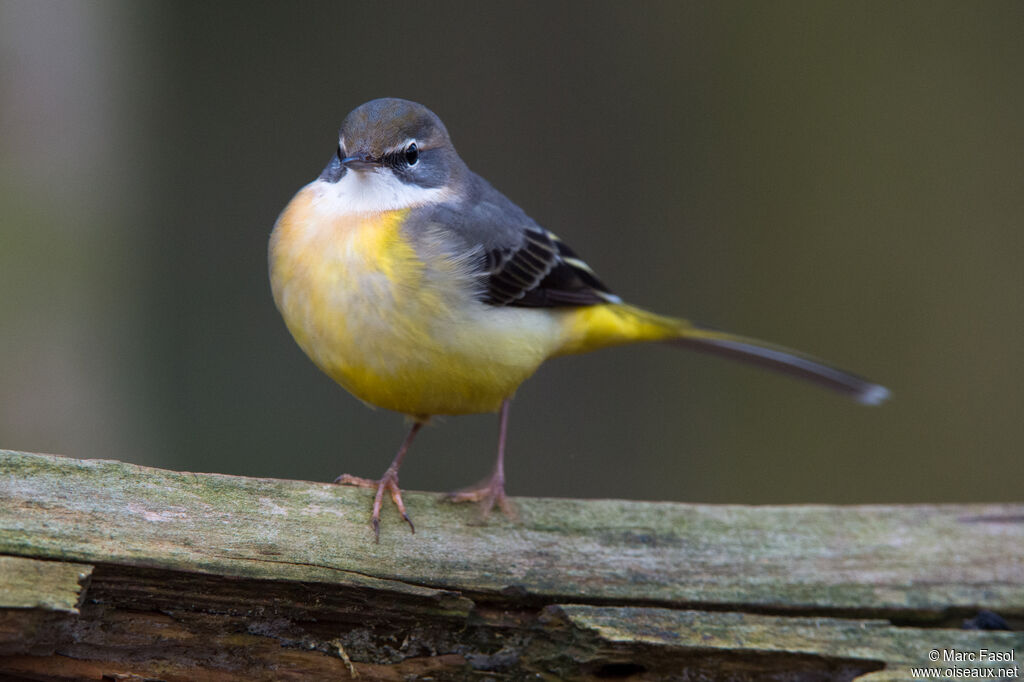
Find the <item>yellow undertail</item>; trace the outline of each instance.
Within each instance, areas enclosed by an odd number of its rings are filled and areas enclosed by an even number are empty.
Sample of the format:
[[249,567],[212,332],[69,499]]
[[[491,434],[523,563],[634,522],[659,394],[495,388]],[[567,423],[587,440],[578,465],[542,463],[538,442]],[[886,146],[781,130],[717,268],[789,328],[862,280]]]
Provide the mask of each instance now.
[[561,355],[589,352],[601,348],[638,342],[657,341],[714,354],[767,368],[814,382],[847,395],[864,404],[878,404],[889,398],[889,391],[854,374],[835,368],[812,356],[764,341],[700,327],[686,320],[662,316],[625,304],[608,304],[575,309],[569,314],[569,337],[556,354]]

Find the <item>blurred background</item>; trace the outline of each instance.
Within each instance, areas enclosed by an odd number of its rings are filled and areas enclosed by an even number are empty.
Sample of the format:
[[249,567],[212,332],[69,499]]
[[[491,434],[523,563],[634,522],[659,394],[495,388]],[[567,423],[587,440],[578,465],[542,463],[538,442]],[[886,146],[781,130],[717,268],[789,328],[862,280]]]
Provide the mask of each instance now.
[[[0,448],[123,460],[168,468],[327,481],[344,472],[377,477],[405,435],[402,416],[364,407],[317,370],[290,338],[272,302],[266,272],[266,241],[280,209],[333,155],[338,125],[349,110],[375,96],[398,96],[422,102],[440,114],[467,163],[581,253],[611,288],[632,303],[802,349],[890,386],[895,398],[882,408],[866,408],[806,384],[714,358],[651,345],[552,361],[520,389],[512,411],[507,479],[511,494],[742,503],[1019,501],[1024,435],[1024,267],[1024,4],[1017,2],[787,3],[246,3],[1,1],[0,13]],[[404,488],[444,491],[472,484],[490,473],[498,419],[485,415],[443,419],[420,436],[401,473]]]

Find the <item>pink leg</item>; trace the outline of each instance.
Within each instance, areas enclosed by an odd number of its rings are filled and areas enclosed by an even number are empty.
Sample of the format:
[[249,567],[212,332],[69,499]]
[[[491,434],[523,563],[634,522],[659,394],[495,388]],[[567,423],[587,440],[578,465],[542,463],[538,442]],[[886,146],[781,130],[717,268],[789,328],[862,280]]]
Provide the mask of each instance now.
[[398,484],[398,472],[404,458],[415,436],[422,427],[424,423],[416,421],[412,426],[392,462],[379,481],[357,477],[347,474],[340,475],[334,482],[338,484],[370,488],[376,488],[376,492],[371,517],[371,521],[375,536],[375,541],[379,543],[380,525],[379,520],[384,491],[388,490],[392,500],[401,515],[409,525],[414,534],[415,529],[405,507]]
[[504,458],[510,407],[510,400],[506,399],[503,403],[500,412],[499,439],[497,457],[493,473],[487,482],[475,488],[465,489],[448,495],[448,500],[454,502],[480,502],[482,514],[486,518],[496,502],[507,517],[514,519],[516,515],[511,503],[507,498],[505,491]]

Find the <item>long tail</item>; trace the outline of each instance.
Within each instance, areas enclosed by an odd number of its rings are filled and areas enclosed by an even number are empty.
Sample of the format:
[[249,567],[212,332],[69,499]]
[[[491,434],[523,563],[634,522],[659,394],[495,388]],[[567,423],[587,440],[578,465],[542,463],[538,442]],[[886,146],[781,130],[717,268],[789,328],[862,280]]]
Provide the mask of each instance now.
[[569,338],[559,354],[586,352],[603,347],[646,341],[656,341],[709,353],[764,367],[813,382],[846,395],[863,404],[878,405],[888,399],[890,392],[885,387],[829,365],[818,359],[797,351],[751,338],[700,327],[688,321],[662,316],[626,304],[609,304],[576,309],[571,318]]

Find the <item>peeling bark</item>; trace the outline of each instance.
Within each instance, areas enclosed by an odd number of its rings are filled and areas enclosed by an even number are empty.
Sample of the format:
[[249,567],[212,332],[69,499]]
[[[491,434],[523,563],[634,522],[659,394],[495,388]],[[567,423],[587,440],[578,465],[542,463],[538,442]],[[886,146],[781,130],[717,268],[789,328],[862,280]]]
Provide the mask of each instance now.
[[[577,679],[893,680],[910,678],[910,666],[928,666],[931,649],[1024,653],[1021,633],[957,629],[965,618],[990,608],[1018,629],[1024,622],[1024,505],[790,506],[758,507],[517,498],[520,520],[480,523],[472,509],[448,505],[425,493],[407,493],[406,502],[418,525],[415,535],[387,512],[379,546],[368,526],[369,493],[325,484],[163,471],[129,464],[0,451],[0,679],[60,680],[138,678],[173,681],[334,679],[394,680]],[[1000,660],[971,666],[1006,667]]]

